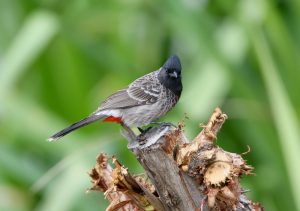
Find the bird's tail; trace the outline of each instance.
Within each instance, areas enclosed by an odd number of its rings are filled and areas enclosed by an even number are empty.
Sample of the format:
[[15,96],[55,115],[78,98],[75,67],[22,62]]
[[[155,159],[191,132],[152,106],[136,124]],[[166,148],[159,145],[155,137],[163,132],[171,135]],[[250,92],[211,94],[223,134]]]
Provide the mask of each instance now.
[[92,114],[92,115],[81,120],[75,123],[64,129],[53,135],[49,138],[48,137],[48,141],[52,141],[57,140],[71,132],[77,129],[85,126],[98,120],[105,118],[107,116],[102,115],[98,115]]

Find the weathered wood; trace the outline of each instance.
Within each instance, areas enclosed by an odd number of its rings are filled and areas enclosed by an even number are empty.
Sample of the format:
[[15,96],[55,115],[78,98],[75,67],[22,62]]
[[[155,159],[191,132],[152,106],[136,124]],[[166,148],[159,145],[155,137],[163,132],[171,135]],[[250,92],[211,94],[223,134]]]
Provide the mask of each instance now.
[[[164,206],[164,210],[176,210],[180,211],[193,210],[200,210],[201,203],[204,196],[198,188],[193,179],[179,169],[172,155],[173,154],[167,154],[163,148],[167,141],[164,135],[172,130],[169,126],[162,125],[157,127],[152,128],[144,134],[136,138],[138,141],[144,143],[132,149],[131,149],[145,170],[155,187],[161,201]],[[150,146],[149,142],[152,143]]]

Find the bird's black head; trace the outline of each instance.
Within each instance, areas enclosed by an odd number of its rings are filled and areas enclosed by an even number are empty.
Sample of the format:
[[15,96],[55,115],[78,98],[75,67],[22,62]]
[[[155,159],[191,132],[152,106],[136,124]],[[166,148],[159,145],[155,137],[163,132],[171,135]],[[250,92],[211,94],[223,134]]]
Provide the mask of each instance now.
[[178,96],[180,96],[182,90],[181,75],[181,63],[179,58],[175,55],[174,55],[170,57],[169,57],[167,61],[165,63],[161,68],[158,77],[159,81],[166,87],[172,91],[172,92]]

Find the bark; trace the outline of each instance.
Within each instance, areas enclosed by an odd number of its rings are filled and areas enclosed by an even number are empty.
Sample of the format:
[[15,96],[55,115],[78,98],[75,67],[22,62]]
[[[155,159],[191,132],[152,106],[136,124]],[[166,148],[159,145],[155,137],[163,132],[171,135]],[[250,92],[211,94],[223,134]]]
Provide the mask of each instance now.
[[200,125],[203,129],[193,141],[189,142],[184,133],[182,124],[174,129],[171,125],[165,124],[152,128],[137,137],[126,127],[123,134],[129,142],[128,147],[136,157],[145,170],[146,175],[132,176],[114,156],[113,161],[115,168],[110,167],[107,161],[107,157],[101,153],[100,157],[105,157],[105,165],[103,165],[103,160],[98,157],[96,166],[91,173],[92,181],[94,185],[90,190],[99,190],[104,192],[111,204],[107,210],[176,210],[180,211],[195,210],[263,210],[262,206],[258,203],[254,203],[245,196],[245,192],[240,185],[240,179],[242,175],[253,175],[251,166],[247,165],[241,155],[224,151],[214,143],[218,132],[225,121],[227,117],[218,107],[212,115],[207,125]]

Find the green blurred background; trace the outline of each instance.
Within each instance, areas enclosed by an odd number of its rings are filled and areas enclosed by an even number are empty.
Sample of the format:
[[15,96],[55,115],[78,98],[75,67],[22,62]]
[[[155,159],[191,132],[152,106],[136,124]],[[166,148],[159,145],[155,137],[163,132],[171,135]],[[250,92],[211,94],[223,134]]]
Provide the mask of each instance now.
[[175,53],[182,59],[184,90],[180,102],[163,120],[177,122],[183,119],[186,113],[189,118],[186,122],[186,132],[191,139],[199,132],[198,123],[205,122],[215,107],[220,106],[230,117],[219,134],[217,143],[229,151],[240,153],[247,151],[248,144],[252,151],[244,157],[255,167],[256,177],[242,177],[243,187],[252,191],[247,194],[251,199],[261,202],[267,210],[300,210],[300,137],[299,133],[300,107],[300,68],[300,1],[270,0],[266,1],[256,0],[171,0],[161,1],[117,0],[113,1],[85,0],[0,0],[0,187],[0,210],[66,211],[71,210],[104,210],[107,204],[101,193],[84,193],[91,184],[87,172],[94,166],[96,155],[100,152],[114,154],[134,173],[141,173],[142,169],[126,147],[126,141],[121,137],[119,125],[96,123],[72,134],[57,142],[46,142],[46,138],[58,130],[84,117],[93,111],[103,99],[113,92],[126,86],[129,82],[161,66],[168,56]]

